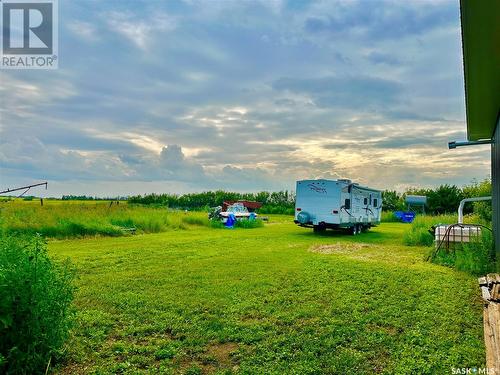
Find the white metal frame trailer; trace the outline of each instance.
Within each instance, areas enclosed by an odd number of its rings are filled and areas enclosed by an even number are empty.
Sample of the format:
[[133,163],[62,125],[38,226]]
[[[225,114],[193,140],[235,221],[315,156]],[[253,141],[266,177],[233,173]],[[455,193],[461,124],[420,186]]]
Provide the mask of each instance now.
[[328,228],[348,230],[353,235],[357,234],[379,224],[381,219],[382,203],[382,192],[373,188],[365,187],[346,179],[332,180],[318,179],[320,180],[306,180],[296,181],[295,223],[304,227],[312,227],[316,231],[322,231]]

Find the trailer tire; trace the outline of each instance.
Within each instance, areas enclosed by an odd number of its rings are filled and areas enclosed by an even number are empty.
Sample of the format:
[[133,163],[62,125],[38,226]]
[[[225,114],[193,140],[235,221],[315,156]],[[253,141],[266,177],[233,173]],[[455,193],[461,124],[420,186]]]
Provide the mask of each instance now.
[[350,228],[351,234],[352,235],[354,236],[358,234],[358,225],[356,224],[354,225]]
[[313,227],[313,232],[316,233],[320,233],[326,231],[326,227],[324,223],[319,223],[321,224],[315,225]]

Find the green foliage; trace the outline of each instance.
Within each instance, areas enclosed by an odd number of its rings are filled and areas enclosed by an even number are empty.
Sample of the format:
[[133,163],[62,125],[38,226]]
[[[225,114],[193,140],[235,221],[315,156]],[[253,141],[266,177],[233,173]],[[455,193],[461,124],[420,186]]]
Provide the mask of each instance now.
[[[492,196],[492,189],[491,180],[484,180],[480,182],[475,181],[470,185],[464,187],[463,191],[465,197],[473,197]],[[477,213],[482,220],[487,222],[491,222],[492,218],[492,201],[484,201],[480,202],[472,202],[473,212]],[[470,206],[466,205],[463,211],[467,212],[471,212]]]
[[208,220],[209,222],[207,215],[201,216],[198,214],[191,214],[185,213],[183,217],[182,218],[182,222],[186,224],[193,225],[201,226],[205,226],[209,225]]
[[287,191],[271,192],[245,193],[229,192],[218,190],[216,191],[210,191],[199,193],[194,193],[181,195],[169,194],[152,194],[141,196],[134,196],[129,198],[129,203],[168,207],[177,209],[204,210],[209,207],[213,207],[221,205],[225,201],[247,200],[261,202],[263,205],[259,211],[260,213],[269,214],[288,214],[293,215],[294,211],[295,197],[293,193]]
[[220,229],[225,228],[224,223],[220,220],[217,218],[213,218],[215,219],[209,220],[209,224],[211,228],[218,229]]
[[427,194],[427,203],[428,211],[432,213],[437,215],[449,213],[456,212],[461,200],[464,198],[463,192],[455,185],[441,185],[435,190],[429,190]]
[[258,210],[259,214],[277,214],[290,215],[294,215],[295,210],[293,205],[291,203],[284,205],[278,205],[268,204],[264,205]]
[[437,252],[432,252],[431,261],[437,264],[445,265],[453,267],[458,270],[467,272],[477,276],[481,276],[495,271],[495,265],[493,239],[492,234],[488,229],[483,229],[480,238],[474,240],[468,243],[465,243],[453,249],[440,248]]
[[128,197],[97,197],[82,195],[76,196],[78,195],[63,195],[61,199],[63,200],[70,201],[88,201],[86,200],[95,201],[104,201],[102,200],[109,201],[126,201]]
[[125,204],[111,205],[107,202],[93,202],[49,201],[43,206],[29,202],[15,201],[4,203],[0,213],[0,228],[6,233],[19,235],[39,233],[46,237],[57,238],[64,238],[94,236],[122,236],[128,233],[130,228],[140,233],[156,233],[170,230],[185,229],[190,225],[208,226],[208,221],[205,214],[200,212],[191,212],[187,213],[160,208],[129,205]]
[[238,228],[250,229],[255,228],[259,228],[264,226],[264,224],[262,220],[258,219],[253,219],[255,220],[237,220],[235,224],[235,227]]
[[48,257],[45,244],[39,236],[32,239],[9,236],[0,236],[0,372],[10,374],[35,374],[44,373],[50,360],[54,361],[59,357],[60,351],[68,336],[72,320],[71,304],[74,290],[72,285],[74,274],[68,263],[60,265],[53,262]]
[[[264,222],[262,220],[258,219],[253,219],[255,220],[237,220],[234,226],[236,228],[250,229],[255,228],[259,228],[264,226]],[[220,229],[225,228],[224,224],[221,220],[217,219],[213,219],[209,221],[212,228]]]
[[408,246],[432,246],[434,238],[429,232],[429,228],[422,222],[416,221],[412,224],[411,229],[405,232],[403,238],[403,243]]
[[[383,191],[383,211],[397,211],[406,209],[405,199],[406,195],[420,195],[427,196],[426,213],[433,215],[437,215],[454,213],[457,211],[459,204],[462,199],[472,197],[491,196],[491,180],[484,180],[480,182],[474,181],[470,184],[460,188],[454,185],[442,185],[435,189],[413,188],[408,190],[403,194],[399,194],[394,191]],[[489,200],[484,202],[476,202],[472,204],[467,204],[464,209],[464,213],[477,213],[482,221],[491,222],[492,206]]]
[[401,195],[396,192],[397,191],[391,191],[387,190],[382,192],[383,211],[393,211],[404,210],[405,208],[404,202],[402,199]]
[[395,216],[394,212],[390,211],[382,211],[381,216],[381,222],[400,222],[401,220],[397,217]]
[[[475,275],[479,275],[494,271],[494,262],[493,241],[491,233],[487,228],[483,228],[481,237],[477,240],[459,245],[449,250],[442,246],[437,253],[433,247],[428,251],[430,255],[428,258],[434,263],[453,267],[461,271],[465,271]],[[454,215],[439,215],[437,216],[417,216],[414,221],[403,234],[403,243],[408,246],[431,246],[435,245],[431,227],[441,224],[455,224],[458,218]],[[478,215],[466,215],[464,218],[465,223],[471,223],[480,224],[484,223]]]
[[432,226],[440,224],[452,224],[457,222],[457,217],[453,215],[449,215],[427,216],[417,215],[413,223],[407,224],[408,228],[403,235],[403,243],[408,246],[432,246],[434,239],[433,235],[429,231]]

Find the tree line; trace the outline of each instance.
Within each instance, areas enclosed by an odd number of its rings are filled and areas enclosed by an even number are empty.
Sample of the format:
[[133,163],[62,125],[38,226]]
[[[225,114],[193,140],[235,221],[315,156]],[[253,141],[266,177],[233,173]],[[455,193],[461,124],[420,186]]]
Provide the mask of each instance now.
[[[487,179],[479,182],[475,181],[460,188],[455,185],[442,185],[434,189],[427,188],[412,188],[403,193],[387,190],[383,192],[383,207],[384,211],[403,211],[407,209],[405,199],[407,195],[421,195],[427,197],[426,212],[434,215],[452,213],[456,213],[461,200],[465,198],[485,196],[491,196],[491,180]],[[475,202],[464,207],[464,213],[470,213],[475,212],[481,216],[485,220],[491,221],[491,215],[492,211],[491,200],[484,202]]]
[[257,193],[247,193],[229,192],[221,190],[215,191],[208,191],[200,193],[192,193],[180,195],[172,194],[155,194],[141,195],[129,197],[128,203],[162,206],[178,209],[196,210],[205,209],[221,205],[225,201],[230,201],[245,200],[261,202],[263,205],[259,212],[270,214],[294,214],[295,194],[286,190],[275,192],[262,191]]
[[[294,214],[295,192],[285,190],[277,192],[262,191],[257,193],[247,193],[229,192],[220,190],[197,193],[192,193],[180,195],[174,194],[152,194],[132,196],[127,199],[129,203],[161,206],[178,209],[201,210],[221,205],[225,201],[245,200],[256,201],[263,203],[260,213]],[[488,179],[483,181],[474,181],[470,184],[462,187],[447,184],[434,188],[411,188],[403,193],[389,190],[383,191],[383,211],[390,211],[407,210],[405,199],[407,195],[423,195],[427,197],[426,212],[433,215],[451,213],[455,213],[461,200],[465,198],[491,195],[491,181]],[[465,213],[477,212],[480,216],[487,220],[491,220],[491,202],[478,202],[465,206]]]
[[120,196],[116,197],[99,197],[95,196],[79,195],[63,195],[61,199],[61,200],[65,200],[86,201],[99,201],[120,200],[128,200],[128,197],[124,197]]

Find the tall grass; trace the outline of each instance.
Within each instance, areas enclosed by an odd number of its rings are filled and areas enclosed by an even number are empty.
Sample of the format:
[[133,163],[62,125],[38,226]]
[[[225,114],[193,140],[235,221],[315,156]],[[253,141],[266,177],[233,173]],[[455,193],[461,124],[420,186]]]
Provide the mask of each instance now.
[[393,211],[383,211],[381,214],[381,222],[400,222],[401,220],[397,217],[395,216]]
[[54,264],[48,256],[45,244],[39,236],[32,239],[22,236],[0,236],[0,373],[13,374],[44,374],[52,361],[60,355],[60,351],[68,336],[72,323],[73,311],[71,307],[74,290],[73,285],[74,271],[68,263]]
[[[265,225],[264,224],[263,220],[259,219],[249,220],[244,219],[240,220],[236,220],[235,225],[234,223],[234,228],[250,229],[263,227]],[[212,228],[223,229],[221,228],[226,228],[225,224],[221,221],[217,219],[212,219],[209,224]]]
[[39,233],[46,237],[61,238],[92,236],[100,235],[105,236],[121,236],[127,233],[131,229],[140,233],[153,233],[171,230],[185,229],[191,225],[209,225],[204,213],[185,212],[169,210],[165,208],[155,208],[123,204],[110,206],[109,202],[91,202],[66,204],[65,202],[52,202],[43,206],[30,202],[12,201],[10,202],[0,202],[0,229],[7,234],[30,234]]
[[437,251],[431,251],[430,260],[434,263],[448,266],[479,276],[495,271],[493,239],[492,233],[488,229],[483,229],[480,237],[468,243],[464,243],[451,249],[441,248]]
[[[432,246],[434,239],[433,235],[429,231],[432,226],[443,224],[452,224],[457,223],[457,215],[442,215],[430,216],[418,215],[412,223],[408,227],[403,236],[403,243],[408,246]],[[482,222],[477,215],[466,215],[464,218],[465,223],[482,223]]]
[[[434,263],[452,267],[475,275],[483,275],[486,273],[494,271],[494,264],[493,241],[491,233],[487,228],[483,228],[481,232],[481,237],[468,243],[456,244],[454,248],[447,249],[443,247],[435,250],[433,247],[429,249],[429,260]],[[410,246],[432,246],[434,243],[434,235],[429,231],[431,227],[441,224],[453,224],[457,223],[457,215],[439,215],[435,216],[418,216],[403,235],[403,244]],[[477,215],[472,214],[464,216],[464,222],[470,224],[480,224],[488,226],[489,228],[490,224],[485,222]]]

